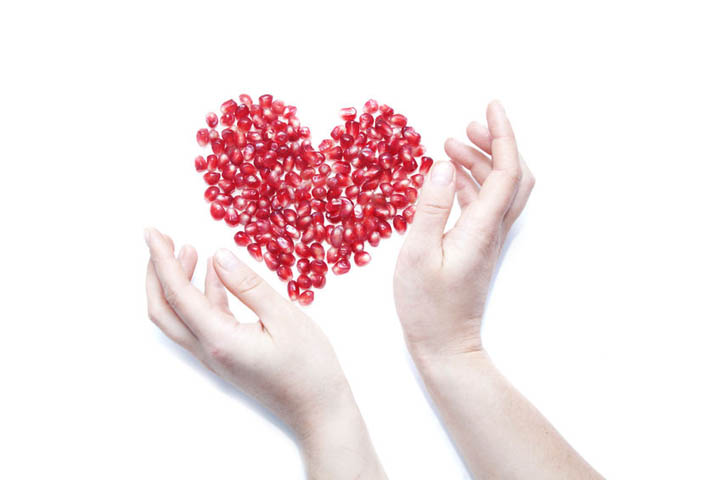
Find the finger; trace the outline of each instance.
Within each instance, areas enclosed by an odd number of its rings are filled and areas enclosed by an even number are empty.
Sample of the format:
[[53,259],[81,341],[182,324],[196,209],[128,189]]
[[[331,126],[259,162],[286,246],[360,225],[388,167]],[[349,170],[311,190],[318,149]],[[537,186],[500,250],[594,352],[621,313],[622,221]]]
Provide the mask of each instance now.
[[157,230],[149,228],[146,232],[146,240],[150,250],[152,263],[163,290],[166,301],[179,317],[198,338],[206,338],[216,333],[217,323],[209,320],[210,305],[208,301],[189,281],[180,263],[174,256],[169,244]]
[[456,172],[456,193],[459,205],[462,211],[469,205],[477,199],[478,193],[480,188],[468,171],[461,166],[455,164]]
[[218,277],[222,284],[235,296],[265,321],[269,318],[280,302],[286,301],[258,275],[231,252],[225,249],[219,249],[213,258],[213,264]]
[[478,228],[485,229],[489,227],[494,228],[500,224],[511,205],[516,195],[522,176],[517,147],[513,131],[504,109],[500,103],[496,101],[488,105],[487,116],[489,129],[492,136],[492,170],[483,184],[478,196],[478,207],[473,209],[475,213],[471,221],[476,224]]
[[474,178],[479,184],[483,183],[492,170],[492,165],[490,159],[482,152],[453,138],[451,138],[445,141],[445,150],[449,157],[456,163],[468,169]]
[[230,313],[227,294],[224,286],[218,277],[212,258],[208,258],[205,281],[205,294],[211,304],[215,307],[219,308],[227,313]]
[[406,244],[425,247],[432,246],[438,247],[442,245],[442,238],[448,217],[451,210],[455,194],[455,169],[452,163],[446,161],[436,162],[431,169],[429,181],[425,182],[420,194],[412,226],[408,234]]
[[177,257],[183,270],[185,273],[188,280],[192,280],[193,274],[196,267],[197,262],[198,258],[196,250],[192,246],[188,245],[184,245],[180,250]]
[[148,307],[148,315],[151,320],[166,336],[181,346],[194,353],[197,344],[197,340],[195,336],[181,320],[177,316],[170,306],[166,302],[162,288],[151,261],[149,261],[147,269],[146,280],[147,303]]
[[489,128],[475,121],[472,121],[466,129],[466,133],[471,142],[489,156],[492,155],[492,137]]
[[525,161],[520,156],[520,160],[522,171],[522,179],[513,203],[505,217],[503,222],[505,227],[505,233],[507,233],[524,209],[535,184],[535,180],[534,176],[528,167]]

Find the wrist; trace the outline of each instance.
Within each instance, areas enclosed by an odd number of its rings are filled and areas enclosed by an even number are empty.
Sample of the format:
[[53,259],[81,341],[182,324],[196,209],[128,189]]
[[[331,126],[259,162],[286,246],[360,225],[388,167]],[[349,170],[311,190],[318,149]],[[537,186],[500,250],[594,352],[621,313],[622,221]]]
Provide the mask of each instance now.
[[386,478],[383,470],[370,439],[368,431],[357,406],[348,404],[330,414],[317,419],[304,431],[298,435],[298,440],[309,478],[356,479],[371,479]]
[[427,386],[449,382],[461,381],[467,373],[472,372],[476,374],[480,374],[494,367],[488,353],[480,344],[465,348],[455,348],[439,351],[415,350],[411,355],[420,374]]
[[481,339],[479,328],[480,320],[464,322],[447,322],[443,320],[444,325],[452,325],[452,330],[448,329],[439,330],[419,334],[411,328],[404,328],[406,346],[418,369],[422,371],[435,365],[442,365],[479,357],[486,355]]

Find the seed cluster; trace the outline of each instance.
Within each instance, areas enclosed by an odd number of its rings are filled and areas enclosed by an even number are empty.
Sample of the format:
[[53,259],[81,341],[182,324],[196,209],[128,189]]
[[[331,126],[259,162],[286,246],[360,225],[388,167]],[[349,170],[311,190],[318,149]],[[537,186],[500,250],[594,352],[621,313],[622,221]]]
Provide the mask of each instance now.
[[307,306],[315,299],[313,290],[324,287],[329,268],[336,275],[346,274],[351,268],[351,258],[357,266],[365,266],[372,258],[365,248],[365,242],[375,247],[394,230],[402,235],[413,218],[418,191],[434,160],[424,155],[421,137],[407,122],[407,118],[375,100],[367,100],[359,117],[354,107],[340,109],[341,124],[332,129],[329,139],[323,140],[316,149],[312,146],[309,127],[302,126],[296,115],[297,108],[263,94],[255,104],[250,96],[242,94],[237,101],[230,99],[221,104],[219,113],[206,114],[207,128],[198,129],[196,139],[201,147],[210,147],[213,153],[195,158],[195,167],[208,185],[204,195],[210,206],[210,215],[217,220],[223,220],[231,227],[244,226],[235,235],[234,240],[239,246],[246,247],[253,258],[266,264],[287,286],[289,298]]

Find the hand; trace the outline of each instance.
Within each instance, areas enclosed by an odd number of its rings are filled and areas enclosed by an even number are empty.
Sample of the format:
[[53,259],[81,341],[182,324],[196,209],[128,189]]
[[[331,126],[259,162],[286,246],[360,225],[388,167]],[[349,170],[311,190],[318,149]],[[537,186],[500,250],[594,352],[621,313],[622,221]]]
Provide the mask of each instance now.
[[[341,478],[368,475],[374,478],[383,476],[349,386],[328,340],[312,320],[275,291],[254,272],[227,250],[220,250],[208,262],[204,294],[190,283],[197,260],[197,254],[192,247],[184,247],[176,260],[172,240],[154,229],[148,229],[145,236],[152,256],[146,273],[149,317],[165,334],[190,352],[211,370],[263,404],[295,432],[303,449],[311,478]],[[229,309],[226,288],[260,317],[255,323],[239,323]]]
[[[481,350],[480,326],[488,290],[497,260],[510,227],[523,210],[534,185],[534,179],[518,152],[512,128],[500,103],[492,102],[487,109],[488,128],[474,122],[467,127],[467,136],[477,149],[450,138],[444,147],[452,162],[439,162],[434,165],[422,190],[413,224],[398,259],[394,283],[396,307],[411,354],[421,357]],[[462,214],[455,226],[444,234],[446,224],[456,193]]]

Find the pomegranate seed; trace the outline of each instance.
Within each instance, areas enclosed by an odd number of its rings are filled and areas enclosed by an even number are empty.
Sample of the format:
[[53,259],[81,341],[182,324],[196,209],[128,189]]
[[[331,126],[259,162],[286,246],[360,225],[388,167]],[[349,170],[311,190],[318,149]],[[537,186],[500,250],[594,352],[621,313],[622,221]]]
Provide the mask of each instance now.
[[207,125],[211,128],[215,128],[217,126],[218,122],[218,118],[216,114],[212,112],[206,114],[206,121]]
[[309,305],[313,302],[314,298],[314,294],[312,290],[307,290],[301,294],[298,299],[300,304],[304,306],[308,306]]
[[230,113],[234,113],[237,107],[237,103],[234,100],[230,99],[224,102],[223,102],[220,109],[223,114]]
[[433,162],[432,158],[428,157],[422,157],[419,173],[423,175],[427,175],[433,163]]
[[350,268],[351,268],[350,264],[348,260],[343,258],[344,259],[340,259],[333,267],[332,270],[335,275],[341,275],[346,273],[349,272]]
[[225,207],[219,203],[217,202],[213,202],[210,207],[210,212],[212,217],[216,220],[220,220],[224,218],[226,211]]
[[251,242],[251,240],[250,236],[246,233],[242,231],[239,231],[235,234],[234,239],[235,243],[239,246],[244,247],[248,246]]
[[310,279],[307,275],[303,274],[302,274],[300,275],[299,275],[296,281],[299,287],[303,289],[307,289],[311,287],[312,284]]
[[407,222],[405,218],[401,216],[395,216],[393,219],[393,225],[396,231],[401,234],[405,233],[407,229]]
[[256,244],[257,243],[253,243],[247,246],[248,251],[253,258],[257,261],[259,262],[263,260],[263,257],[260,245]]
[[263,256],[266,266],[272,271],[274,271],[278,269],[279,265],[279,261],[276,255],[275,255],[269,251],[267,251]]
[[220,193],[220,189],[216,186],[211,186],[206,189],[206,190],[204,194],[206,201],[211,202],[215,200],[219,194]]
[[292,302],[298,299],[299,293],[299,289],[296,282],[291,280],[292,281],[289,281],[287,286],[288,296]]
[[208,130],[209,129],[203,128],[199,130],[198,129],[196,136],[197,143],[202,147],[206,146],[209,143],[210,139]]
[[207,162],[203,156],[201,155],[200,155],[195,158],[195,167],[198,172],[204,171],[207,167]]
[[310,270],[318,274],[324,275],[328,271],[328,267],[326,263],[324,261],[320,260],[315,260],[310,263]]
[[310,272],[308,275],[311,280],[312,286],[315,288],[322,288],[325,286],[326,282],[326,276],[324,275],[313,272]]
[[355,119],[357,113],[355,108],[353,107],[348,107],[340,110],[340,116],[343,120],[347,121],[351,121]]
[[373,99],[369,99],[364,105],[364,112],[369,114],[373,114],[377,112],[378,110],[378,102]]
[[284,282],[288,281],[292,279],[292,271],[290,267],[289,266],[281,265],[277,270],[277,274],[280,279]]
[[360,252],[355,253],[354,258],[355,264],[359,266],[364,266],[368,264],[370,262],[371,258],[370,254],[366,252],[362,251]]

